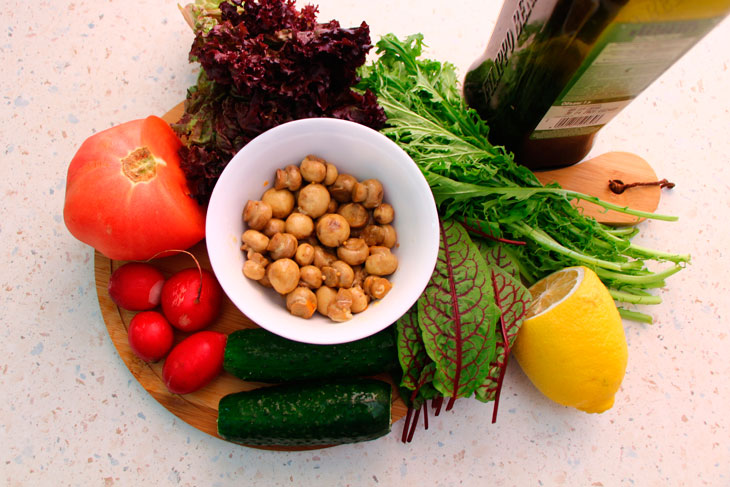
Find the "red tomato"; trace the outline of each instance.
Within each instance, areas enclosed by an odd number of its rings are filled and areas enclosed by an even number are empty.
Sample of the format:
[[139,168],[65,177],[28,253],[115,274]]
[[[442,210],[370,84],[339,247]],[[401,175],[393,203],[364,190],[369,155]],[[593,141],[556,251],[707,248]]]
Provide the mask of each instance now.
[[228,335],[212,331],[201,331],[191,335],[174,347],[165,360],[162,373],[164,383],[170,392],[176,394],[186,394],[191,393],[203,387],[209,383],[222,372],[225,347]]
[[162,288],[161,302],[163,313],[174,327],[186,332],[191,332],[200,330],[211,324],[218,316],[221,310],[223,295],[222,289],[213,273],[207,270],[202,270],[202,289],[201,285],[201,271],[197,268],[186,268],[172,275],[165,283]]
[[137,314],[131,319],[128,332],[128,341],[133,352],[141,359],[146,362],[155,362],[165,357],[172,347],[174,336],[173,329],[163,315],[155,311],[144,311]]
[[65,224],[72,235],[81,241],[90,245],[109,258],[119,260],[146,260],[165,250],[188,248],[204,238],[205,210],[191,196],[178,154],[182,142],[167,123],[159,117],[151,116],[144,119],[130,121],[95,134],[83,142],[68,168],[64,212]]
[[108,291],[113,302],[123,309],[134,311],[151,310],[160,304],[162,287],[165,281],[164,275],[153,265],[139,262],[129,262],[119,267],[112,273],[108,285]]

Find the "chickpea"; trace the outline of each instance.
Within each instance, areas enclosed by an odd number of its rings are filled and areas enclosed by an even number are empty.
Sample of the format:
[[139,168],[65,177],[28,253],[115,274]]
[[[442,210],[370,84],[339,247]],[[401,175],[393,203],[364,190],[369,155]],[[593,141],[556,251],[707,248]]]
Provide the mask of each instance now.
[[287,165],[285,169],[277,169],[275,179],[274,188],[278,190],[283,189],[287,189],[291,191],[297,191],[300,187],[303,180],[298,167],[294,165]]
[[295,259],[298,264],[302,266],[310,265],[314,261],[315,251],[314,247],[308,243],[301,243],[297,248],[295,254]]
[[284,219],[291,213],[294,206],[294,195],[289,190],[285,189],[278,190],[274,188],[272,188],[263,193],[262,201],[270,205],[272,209],[272,217],[277,218]]
[[314,253],[313,264],[317,267],[321,269],[325,266],[331,266],[332,263],[337,260],[337,256],[320,246],[314,246]]
[[294,290],[298,285],[300,278],[300,271],[298,265],[292,260],[287,258],[283,258],[273,262],[268,266],[266,275],[273,288],[280,294],[285,295]]
[[367,276],[364,281],[363,288],[366,293],[374,299],[381,299],[392,289],[392,284],[385,278],[377,276]]
[[327,316],[327,310],[330,304],[335,300],[337,293],[334,289],[326,286],[322,286],[316,290],[317,306],[317,310],[321,315]]
[[397,242],[397,236],[395,228],[391,225],[387,224],[381,227],[384,233],[384,237],[381,243],[382,246],[390,248],[393,248]]
[[382,225],[389,224],[393,221],[394,217],[394,210],[392,206],[386,203],[382,203],[373,210],[373,217],[376,222]]
[[318,289],[322,285],[323,281],[323,276],[322,271],[318,268],[312,265],[306,265],[300,268],[300,284],[309,288],[314,289]]
[[319,240],[323,245],[330,247],[337,247],[349,238],[350,228],[346,220],[343,216],[336,214],[326,214],[317,222],[316,229],[316,233]]
[[298,200],[298,207],[299,211],[313,218],[317,218],[325,214],[330,202],[330,195],[326,188],[322,185],[317,183],[313,183],[304,187],[299,191]]
[[269,238],[262,233],[256,230],[249,229],[245,231],[242,235],[241,239],[243,244],[241,247],[242,250],[252,250],[256,252],[261,252],[265,251],[267,246],[269,242]]
[[351,201],[353,188],[358,183],[354,176],[347,174],[339,174],[330,187],[329,190],[333,198],[340,203],[345,203]]
[[337,213],[346,219],[351,228],[360,228],[365,226],[368,222],[370,216],[367,209],[362,205],[358,203],[351,203],[351,202],[343,205],[338,208]]
[[266,236],[270,238],[276,233],[285,233],[285,221],[281,219],[275,218],[271,218],[264,227],[262,231]]
[[243,213],[243,219],[247,224],[249,228],[256,230],[262,230],[265,226],[272,216],[272,209],[270,205],[262,201],[249,200],[245,206]]
[[343,288],[348,288],[352,287],[354,279],[354,272],[351,266],[342,260],[338,260],[333,263],[331,267],[335,269],[337,273],[337,286]]
[[385,237],[385,233],[381,226],[375,225],[367,225],[363,230],[361,237],[365,242],[369,246],[376,246],[381,245]]
[[326,213],[337,213],[339,205],[337,201],[332,198],[331,197]]
[[286,306],[292,315],[308,319],[312,316],[317,307],[317,300],[315,294],[309,289],[305,287],[298,287],[286,295]]
[[270,240],[267,250],[272,260],[276,261],[283,258],[290,258],[294,257],[298,246],[296,237],[294,235],[287,233],[276,233]]
[[333,184],[338,176],[338,170],[335,165],[330,163],[326,163],[326,174],[323,183],[325,186],[329,186]]
[[358,183],[353,187],[351,199],[355,202],[361,202],[365,207],[370,209],[378,206],[382,203],[383,195],[383,188],[381,183],[376,179],[368,179]]
[[327,168],[324,160],[312,155],[307,155],[302,161],[299,168],[303,179],[310,182],[319,183],[325,180]]
[[330,302],[327,308],[327,316],[335,322],[343,322],[352,318],[352,314],[351,310],[353,299],[350,291],[346,289],[338,290],[334,300]]
[[303,239],[309,237],[314,232],[314,223],[310,217],[302,213],[292,213],[287,218],[285,224],[287,233],[294,235],[298,239]]
[[370,298],[364,291],[360,286],[354,286],[349,289],[352,299],[351,313],[359,313],[365,310],[368,306]]
[[397,268],[398,264],[397,257],[393,254],[391,252],[389,248],[380,246],[372,246],[370,249],[370,254],[365,262],[365,269],[368,274],[372,275],[383,276],[392,274]]
[[352,266],[361,264],[365,262],[370,252],[369,247],[362,238],[349,238],[339,247],[337,249],[337,254],[338,258]]

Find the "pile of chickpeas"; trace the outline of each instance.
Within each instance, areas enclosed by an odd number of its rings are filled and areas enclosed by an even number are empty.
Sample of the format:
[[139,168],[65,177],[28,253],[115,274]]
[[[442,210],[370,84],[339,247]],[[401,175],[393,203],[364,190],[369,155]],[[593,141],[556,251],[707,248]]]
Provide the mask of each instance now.
[[290,165],[276,171],[274,186],[263,193],[261,200],[249,200],[242,213],[247,228],[242,235],[242,249],[247,256],[242,270],[245,276],[273,289],[285,297],[286,307],[293,315],[309,319],[316,311],[336,322],[348,321],[356,313],[364,311],[372,300],[381,299],[393,288],[387,277],[398,268],[398,260],[391,250],[398,242],[393,225],[394,211],[391,205],[383,202],[383,186],[377,179],[358,180],[350,174],[340,174],[335,165],[313,155],[307,155],[298,166]]

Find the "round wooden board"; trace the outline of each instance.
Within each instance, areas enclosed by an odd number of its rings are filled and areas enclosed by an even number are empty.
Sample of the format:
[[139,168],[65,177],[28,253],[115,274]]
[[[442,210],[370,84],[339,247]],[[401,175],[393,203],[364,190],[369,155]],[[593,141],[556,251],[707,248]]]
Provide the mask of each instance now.
[[[172,413],[192,426],[206,433],[220,438],[217,433],[217,412],[219,399],[227,394],[257,388],[264,384],[243,381],[225,372],[204,388],[191,394],[179,395],[170,393],[162,381],[162,361],[155,363],[146,363],[135,356],[129,346],[127,332],[129,322],[135,313],[121,309],[115,305],[109,296],[107,288],[109,279],[114,270],[125,262],[108,259],[97,251],[95,255],[95,279],[100,308],[110,337],[120,356],[134,376],[149,394]],[[258,327],[238,310],[229,299],[225,296],[221,315],[208,329],[228,334],[236,329]],[[166,277],[181,269],[195,266],[192,260],[186,253],[154,260],[150,262],[160,269]],[[393,424],[406,415],[407,408],[400,398],[392,378],[387,373],[376,377],[388,381],[393,387],[393,396],[391,417]],[[196,257],[203,268],[211,269],[204,241],[189,249]],[[259,449],[290,451],[318,449],[322,446],[304,447],[254,446]],[[178,342],[188,335],[176,331],[175,342]]]

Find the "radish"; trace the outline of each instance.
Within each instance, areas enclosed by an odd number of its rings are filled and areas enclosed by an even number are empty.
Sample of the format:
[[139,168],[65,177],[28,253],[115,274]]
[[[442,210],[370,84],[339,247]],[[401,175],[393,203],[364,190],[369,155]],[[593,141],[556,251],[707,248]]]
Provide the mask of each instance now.
[[172,347],[174,337],[173,328],[161,313],[154,311],[143,311],[138,313],[131,319],[128,332],[128,338],[130,347],[137,357],[146,362],[155,362],[165,357]]
[[212,272],[202,269],[195,257],[190,254],[196,262],[196,268],[188,268],[177,272],[167,280],[162,288],[161,302],[163,314],[175,328],[185,332],[199,331],[212,323],[219,315],[222,307],[223,293],[222,289]]
[[189,336],[173,348],[167,357],[163,366],[162,375],[164,383],[170,392],[174,394],[186,394],[191,393],[207,385],[222,372],[225,347],[227,339],[227,334],[211,331],[200,331]]
[[160,304],[162,290],[165,279],[162,273],[151,264],[139,262],[129,262],[119,267],[112,273],[108,285],[108,292],[113,302],[121,308],[132,311],[141,311],[153,309]]

